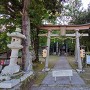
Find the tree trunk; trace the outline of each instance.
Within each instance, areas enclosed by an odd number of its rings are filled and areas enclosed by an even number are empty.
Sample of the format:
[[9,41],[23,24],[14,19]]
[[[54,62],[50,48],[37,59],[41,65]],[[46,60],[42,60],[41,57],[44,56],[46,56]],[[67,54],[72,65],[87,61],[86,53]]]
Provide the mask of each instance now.
[[27,10],[29,3],[28,5],[29,1],[30,0],[24,0],[24,5],[23,9],[22,13],[23,11],[22,16],[22,32],[26,37],[26,38],[23,42],[24,49],[23,47],[22,52],[22,61],[24,65],[23,64],[23,68],[25,71],[32,70],[31,57],[32,59],[30,52],[29,53],[29,48],[31,44],[30,35],[30,20],[28,15]]
[[36,32],[34,44],[34,49],[36,57],[35,61],[38,62],[39,60],[38,54],[39,44],[39,36],[38,38],[39,31],[40,30],[36,29]]

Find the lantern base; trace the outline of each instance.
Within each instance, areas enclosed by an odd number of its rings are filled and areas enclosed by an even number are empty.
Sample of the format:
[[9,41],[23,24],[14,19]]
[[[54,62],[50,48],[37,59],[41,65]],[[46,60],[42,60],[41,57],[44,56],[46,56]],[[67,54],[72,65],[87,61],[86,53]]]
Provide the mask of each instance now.
[[11,75],[20,71],[20,66],[16,64],[17,65],[9,65],[5,67],[4,68],[1,73],[3,75]]
[[45,68],[41,71],[46,72],[50,71],[50,68]]
[[75,70],[79,73],[81,73],[85,72],[85,70],[77,69]]

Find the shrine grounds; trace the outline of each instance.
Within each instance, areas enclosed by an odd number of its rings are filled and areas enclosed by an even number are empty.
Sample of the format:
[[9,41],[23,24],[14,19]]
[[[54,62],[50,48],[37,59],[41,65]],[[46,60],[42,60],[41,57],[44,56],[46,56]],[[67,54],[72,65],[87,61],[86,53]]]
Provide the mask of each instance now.
[[[90,65],[88,64],[87,66],[86,63],[83,63],[83,70],[86,70],[84,72],[80,73],[78,73],[80,76],[84,81],[87,85],[90,85]],[[72,68],[76,70],[77,68],[77,63],[75,63],[75,58],[72,56],[68,56],[67,59]]]
[[[20,86],[20,90],[32,90],[30,88],[33,86],[38,86],[42,83],[43,79],[47,76],[48,72],[42,72],[43,69],[45,65],[45,60],[46,59],[42,58],[42,56],[38,57],[41,58],[39,60],[41,61],[37,62],[34,62],[33,65],[34,75],[35,73],[34,77],[31,78],[25,82]],[[57,61],[58,61],[60,57],[55,55],[53,55],[49,57],[49,65],[50,69],[52,69]]]
[[[45,58],[44,60],[41,56],[40,58],[40,62],[34,63],[33,64],[33,68],[35,72],[34,71],[35,75],[32,80],[31,78],[29,82],[28,80],[28,84],[24,85],[25,84],[22,85],[20,90],[33,90],[29,88],[33,87],[31,86],[39,87],[44,79],[48,74],[48,72],[42,72],[42,68],[43,70],[45,63],[44,65],[45,60]],[[87,65],[87,67],[84,63],[83,66],[83,68],[84,72],[80,73],[77,74],[84,80],[84,81],[87,86],[90,86],[90,65]],[[49,66],[51,70],[59,59],[60,57],[61,56],[52,55],[54,56],[50,56],[49,61]],[[74,68],[75,72],[77,68],[77,62],[76,64],[74,56],[68,56],[66,57],[69,63],[73,70]],[[90,89],[86,89],[84,90],[88,90]]]
[[[35,83],[33,84],[38,84],[38,85],[42,82],[43,78],[48,74],[46,73],[39,74],[42,72],[42,68],[43,70],[45,63],[44,65],[45,61],[41,56],[40,58],[40,62],[36,63],[33,64],[33,65],[35,72],[38,76],[37,78],[36,76]],[[87,64],[83,63],[83,68],[84,72],[80,73],[78,73],[79,75],[84,81],[87,85],[90,85],[90,65],[85,65]],[[79,67],[78,66],[77,62],[75,62],[75,60],[74,56],[67,56],[67,59],[71,67],[75,70]],[[52,69],[57,61],[57,59],[58,61],[60,56],[52,55],[54,56],[50,56],[49,61],[49,65],[50,69]]]
[[[33,76],[29,79],[28,79],[22,83],[23,84],[18,86],[18,89],[14,89],[17,90],[38,90],[38,86],[39,88],[42,84],[42,82],[48,74],[48,72],[42,72],[42,70],[44,67],[45,63],[45,59],[43,57],[42,59],[42,55],[40,58],[40,62],[33,63],[34,74],[36,74]],[[84,72],[80,73],[77,74],[84,80],[86,86],[90,87],[90,65],[87,65],[87,67],[84,63],[83,65],[83,70],[86,70]],[[55,65],[57,61],[58,63],[58,61],[60,58],[60,56],[52,55],[54,56],[50,56],[49,59],[49,68],[52,69]],[[77,66],[77,62],[76,64],[74,56],[67,56],[66,59],[67,59],[69,63],[73,70],[74,68],[75,71],[76,73]],[[58,87],[62,87],[62,89],[58,88],[60,89],[54,89],[52,90],[57,90],[61,89],[59,90],[67,90],[67,88],[68,86],[63,85]],[[90,89],[84,89],[80,88],[82,89],[69,89],[72,90],[90,90]],[[50,89],[45,89],[47,90],[51,89],[47,86],[43,86]],[[15,90],[13,89],[6,89],[9,90]],[[35,89],[32,89],[32,87],[35,87]],[[53,86],[49,86],[55,88],[56,86],[55,87]],[[4,90],[2,89],[0,89],[0,90]],[[41,88],[40,90],[42,90]]]

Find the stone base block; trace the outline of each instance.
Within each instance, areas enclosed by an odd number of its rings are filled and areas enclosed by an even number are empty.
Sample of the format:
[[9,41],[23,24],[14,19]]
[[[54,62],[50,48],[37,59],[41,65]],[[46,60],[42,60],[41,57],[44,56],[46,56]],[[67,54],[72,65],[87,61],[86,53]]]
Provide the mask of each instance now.
[[11,88],[19,84],[20,83],[20,79],[11,79],[13,80],[4,81],[0,83],[0,88]]
[[22,81],[23,81],[28,77],[32,75],[33,73],[31,70],[30,72],[26,72],[20,79]]
[[10,80],[10,76],[4,76],[0,75],[0,79],[1,81],[6,80]]
[[47,72],[50,71],[50,68],[44,68],[45,69],[41,70]]
[[20,68],[20,66],[18,65],[9,65],[5,67],[4,68],[1,73],[3,75],[11,75],[15,73],[19,72]]
[[84,70],[77,69],[75,70],[79,73],[82,73],[86,71]]
[[[25,74],[21,77],[19,79],[15,79],[4,81],[0,83],[0,88],[2,88],[6,89],[16,87],[18,85],[27,78],[33,74],[33,72],[31,71],[29,72],[25,72]],[[12,90],[13,90],[13,89],[12,88]]]

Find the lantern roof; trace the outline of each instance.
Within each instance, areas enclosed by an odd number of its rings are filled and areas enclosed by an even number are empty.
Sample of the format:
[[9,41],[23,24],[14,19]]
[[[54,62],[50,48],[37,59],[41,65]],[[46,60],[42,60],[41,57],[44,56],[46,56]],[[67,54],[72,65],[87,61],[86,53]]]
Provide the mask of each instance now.
[[21,29],[20,28],[16,28],[16,31],[11,33],[7,33],[7,36],[14,37],[22,38],[25,39],[26,38],[25,35],[24,35],[20,33],[21,31]]

